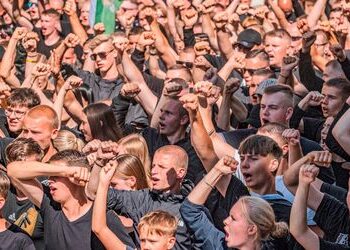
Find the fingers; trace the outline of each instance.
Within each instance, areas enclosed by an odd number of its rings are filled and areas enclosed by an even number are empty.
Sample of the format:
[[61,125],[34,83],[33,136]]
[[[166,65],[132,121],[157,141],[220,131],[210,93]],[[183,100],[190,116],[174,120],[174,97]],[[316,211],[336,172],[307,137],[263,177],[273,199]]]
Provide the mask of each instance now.
[[314,165],[310,164],[305,164],[300,168],[299,181],[301,182],[308,183],[312,183],[316,178],[319,172],[319,168]]
[[332,154],[328,151],[314,151],[308,154],[309,160],[309,162],[314,164],[318,166],[327,167],[329,167],[332,161]]
[[287,142],[292,144],[295,145],[300,142],[300,134],[299,130],[293,129],[287,129],[283,131],[282,136]]
[[121,92],[120,92],[122,96],[130,98],[133,98],[137,96],[141,91],[141,90],[138,85],[139,84],[133,83],[125,83],[122,87]]
[[189,93],[184,95],[179,99],[185,109],[190,112],[191,111],[196,111],[198,108],[198,98],[195,94]]

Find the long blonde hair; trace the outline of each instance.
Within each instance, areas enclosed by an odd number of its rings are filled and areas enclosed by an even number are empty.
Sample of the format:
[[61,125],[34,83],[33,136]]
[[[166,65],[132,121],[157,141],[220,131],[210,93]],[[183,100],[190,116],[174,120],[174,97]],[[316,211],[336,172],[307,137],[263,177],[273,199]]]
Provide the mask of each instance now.
[[77,138],[75,134],[68,130],[60,130],[58,133],[57,137],[53,140],[53,144],[56,149],[60,152],[61,151],[71,149],[69,150],[74,150],[81,151],[85,144],[82,139]]
[[137,134],[131,134],[129,135],[124,137],[118,141],[118,145],[119,144],[124,147],[126,153],[133,155],[139,158],[143,164],[146,175],[148,186],[151,187],[151,162],[150,158],[147,144],[145,140],[141,135]]
[[275,215],[273,210],[270,204],[266,201],[260,198],[256,197],[248,196],[244,196],[239,199],[238,202],[241,206],[242,212],[243,214],[250,224],[256,225],[258,230],[257,239],[259,240],[268,238],[270,235],[277,238],[282,238],[288,235],[288,225],[283,222],[275,222]]

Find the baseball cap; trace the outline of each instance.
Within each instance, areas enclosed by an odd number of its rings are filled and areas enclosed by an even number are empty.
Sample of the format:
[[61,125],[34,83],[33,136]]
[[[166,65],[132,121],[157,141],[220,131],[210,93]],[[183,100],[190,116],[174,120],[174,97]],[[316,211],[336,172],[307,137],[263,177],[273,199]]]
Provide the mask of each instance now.
[[239,44],[246,48],[250,49],[254,47],[254,45],[260,45],[262,42],[261,34],[253,29],[245,29],[244,31],[240,32],[238,36],[237,41],[235,44]]

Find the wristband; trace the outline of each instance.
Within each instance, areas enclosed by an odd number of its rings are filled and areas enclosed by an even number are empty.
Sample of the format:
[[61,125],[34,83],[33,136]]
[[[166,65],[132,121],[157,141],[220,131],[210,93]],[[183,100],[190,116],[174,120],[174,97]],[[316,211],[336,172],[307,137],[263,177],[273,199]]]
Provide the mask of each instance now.
[[212,189],[214,189],[214,186],[213,186],[208,182],[207,181],[204,175],[203,179],[204,183],[210,187]]

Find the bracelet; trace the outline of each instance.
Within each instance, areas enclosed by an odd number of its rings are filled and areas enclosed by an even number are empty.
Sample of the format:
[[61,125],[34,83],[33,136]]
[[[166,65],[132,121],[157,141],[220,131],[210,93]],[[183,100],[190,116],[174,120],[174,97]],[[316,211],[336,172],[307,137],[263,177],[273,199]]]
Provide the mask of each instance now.
[[31,63],[37,63],[39,61],[36,60],[26,59],[26,62]]
[[99,167],[102,167],[100,168],[104,167],[104,164],[100,164],[99,165],[98,160],[97,160],[93,163]]
[[210,129],[212,130],[208,131],[207,132],[210,137],[215,131],[215,129]]
[[207,181],[204,175],[203,179],[204,183],[210,187],[212,189],[214,189],[214,186],[213,186],[209,183]]

